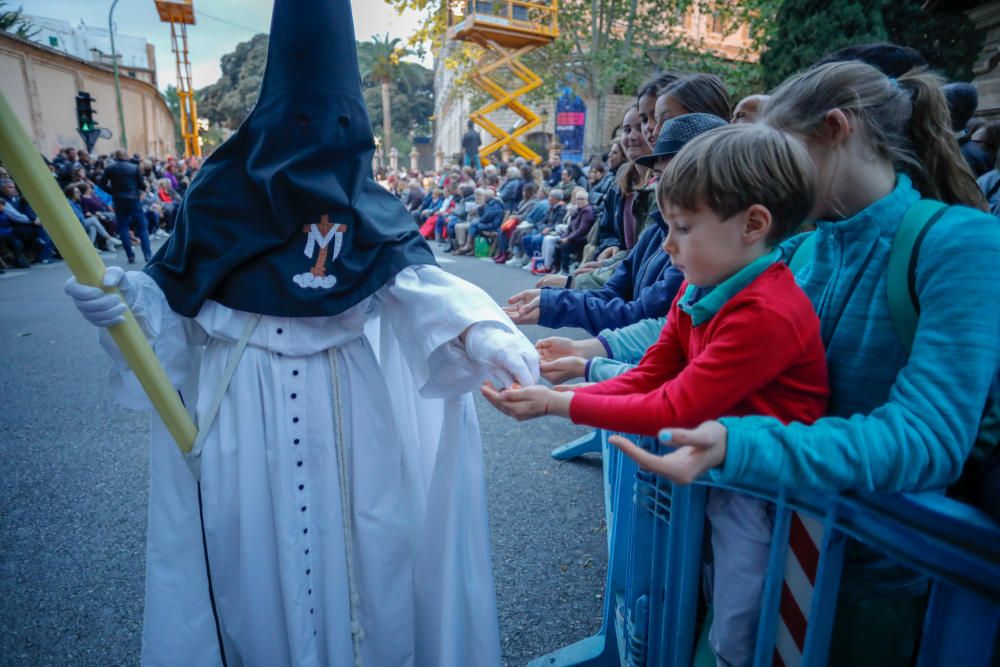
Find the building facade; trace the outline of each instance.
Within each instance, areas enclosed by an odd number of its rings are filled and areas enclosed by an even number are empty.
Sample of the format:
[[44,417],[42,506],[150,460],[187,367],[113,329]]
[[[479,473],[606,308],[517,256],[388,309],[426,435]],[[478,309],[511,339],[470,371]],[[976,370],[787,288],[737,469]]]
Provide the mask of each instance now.
[[[112,138],[98,140],[94,148],[95,153],[109,153],[118,148],[124,148],[131,153],[162,155],[175,153],[175,126],[173,117],[165,101],[155,86],[155,66],[143,77],[137,65],[135,78],[124,69],[120,78],[122,101],[128,146],[121,145],[113,74],[110,64],[79,57],[40,43],[19,38],[9,33],[0,32],[0,88],[41,153],[50,158],[63,146],[85,147],[77,129],[75,98],[79,92],[88,92],[94,99],[97,125],[111,129]],[[153,65],[152,52],[147,49],[146,65]],[[116,34],[116,52],[119,39]]]

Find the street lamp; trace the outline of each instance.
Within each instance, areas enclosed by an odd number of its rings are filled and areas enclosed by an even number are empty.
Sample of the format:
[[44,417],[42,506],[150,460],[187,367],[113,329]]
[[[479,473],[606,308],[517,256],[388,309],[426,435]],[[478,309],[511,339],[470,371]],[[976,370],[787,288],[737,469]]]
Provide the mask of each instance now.
[[127,139],[121,93],[119,71],[114,40],[113,12],[119,0],[113,0],[109,12],[109,32],[115,84],[116,96],[122,148],[127,151]]
[[547,108],[543,108],[540,113],[542,120],[542,124],[543,138],[547,140],[548,128],[549,112]]

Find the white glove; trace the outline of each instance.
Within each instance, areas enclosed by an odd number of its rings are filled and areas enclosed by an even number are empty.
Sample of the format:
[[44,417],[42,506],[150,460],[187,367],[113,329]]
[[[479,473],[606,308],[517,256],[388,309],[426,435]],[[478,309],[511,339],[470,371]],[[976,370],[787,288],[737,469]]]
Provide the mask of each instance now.
[[123,269],[115,265],[106,269],[102,282],[103,286],[108,288],[117,287],[121,295],[107,292],[100,288],[81,284],[73,276],[65,283],[64,290],[73,300],[77,308],[88,321],[99,327],[107,327],[123,322],[125,311],[134,304],[136,296]]
[[516,382],[525,387],[536,384],[539,376],[539,356],[533,345],[521,333],[513,333],[493,322],[479,322],[468,329],[465,336],[466,351],[470,359],[490,366],[493,381],[501,387],[507,387]]

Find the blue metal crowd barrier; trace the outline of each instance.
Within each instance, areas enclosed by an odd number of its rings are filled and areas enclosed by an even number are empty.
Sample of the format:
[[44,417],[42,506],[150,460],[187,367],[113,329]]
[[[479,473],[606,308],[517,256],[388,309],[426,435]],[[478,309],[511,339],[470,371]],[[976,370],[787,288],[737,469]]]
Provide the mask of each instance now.
[[[790,662],[775,660],[790,527],[796,515],[822,526],[815,580],[812,587],[805,638],[797,664],[810,667],[827,665],[846,542],[850,537],[929,577],[930,589],[917,662],[918,667],[949,665],[976,667],[1000,664],[1000,527],[982,512],[937,494],[853,495],[786,494],[769,490],[726,486],[730,490],[753,495],[774,503],[774,528],[753,664],[763,667]],[[594,635],[530,662],[531,666],[609,665],[689,667],[693,662],[698,636],[707,484],[676,488],[663,479],[640,470],[607,441],[607,433],[598,431],[552,453],[566,459],[587,451],[602,452],[609,555],[602,628]],[[660,453],[664,448],[651,438],[635,439],[644,447]]]

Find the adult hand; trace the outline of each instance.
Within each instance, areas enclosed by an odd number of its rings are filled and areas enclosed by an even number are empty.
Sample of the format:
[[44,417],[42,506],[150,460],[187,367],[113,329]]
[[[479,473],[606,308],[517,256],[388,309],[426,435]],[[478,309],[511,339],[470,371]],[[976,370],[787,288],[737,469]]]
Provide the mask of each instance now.
[[536,284],[535,288],[551,287],[562,288],[566,288],[570,277],[556,274],[550,274],[541,278]]
[[619,252],[619,248],[614,246],[606,248],[603,252],[602,251],[599,255],[597,259],[600,260],[606,260],[610,259]]
[[507,389],[499,392],[491,383],[484,383],[481,389],[482,394],[492,405],[505,414],[521,421],[548,415],[569,417],[569,405],[572,399],[572,392],[556,392],[544,386],[534,386],[517,389]]
[[508,301],[508,306],[504,307],[503,309],[515,324],[536,324],[540,318],[540,289],[534,289],[532,290],[526,290],[511,297]]
[[125,321],[124,313],[135,302],[135,294],[122,267],[115,266],[107,268],[101,283],[106,288],[117,288],[121,295],[96,287],[81,284],[72,276],[64,286],[65,292],[74,300],[74,304],[84,317],[95,326],[108,327]]
[[693,429],[663,429],[660,433],[660,443],[678,448],[661,457],[639,447],[630,441],[620,436],[610,436],[609,441],[643,468],[669,479],[674,483],[687,485],[699,479],[705,472],[724,463],[726,454],[727,440],[727,429],[718,421],[708,421]]
[[584,376],[586,370],[587,360],[577,356],[568,356],[550,361],[543,361],[541,364],[541,375],[551,383],[557,384]]
[[539,376],[539,358],[537,352],[523,334],[511,332],[491,322],[480,322],[469,327],[463,335],[466,351],[470,359],[489,365],[493,378],[503,386],[510,386],[516,382],[524,386],[535,385]]

